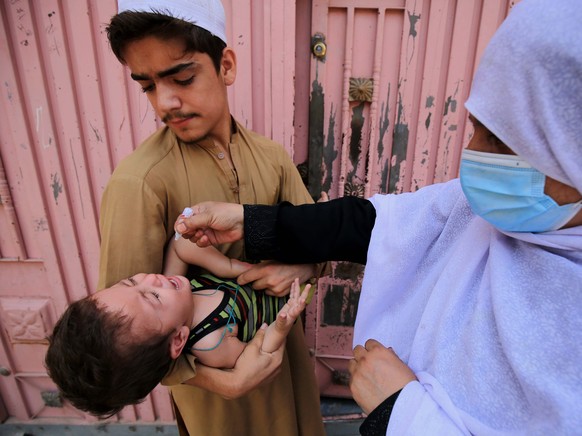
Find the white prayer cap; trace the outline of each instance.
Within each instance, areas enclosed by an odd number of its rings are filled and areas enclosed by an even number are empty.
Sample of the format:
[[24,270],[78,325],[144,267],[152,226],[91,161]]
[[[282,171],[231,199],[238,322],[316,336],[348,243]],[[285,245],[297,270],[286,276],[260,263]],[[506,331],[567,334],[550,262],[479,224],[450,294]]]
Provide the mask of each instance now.
[[220,0],[118,0],[118,13],[126,11],[149,12],[157,12],[189,22],[208,31],[226,43],[225,20],[225,15],[223,6]]

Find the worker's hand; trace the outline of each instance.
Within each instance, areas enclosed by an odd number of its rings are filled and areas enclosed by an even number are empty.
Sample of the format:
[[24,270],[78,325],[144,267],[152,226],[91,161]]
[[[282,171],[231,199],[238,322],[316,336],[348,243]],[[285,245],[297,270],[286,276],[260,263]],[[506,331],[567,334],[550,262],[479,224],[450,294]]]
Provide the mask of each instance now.
[[190,240],[201,247],[236,241],[242,239],[244,231],[244,209],[242,205],[234,203],[210,202],[203,202],[191,207],[193,211],[193,215],[189,217],[182,215],[179,216],[174,225],[174,229],[185,238]]
[[251,284],[254,290],[264,290],[268,295],[282,296],[287,295],[295,278],[299,278],[299,283],[303,283],[316,275],[317,268],[317,264],[284,264],[274,261],[265,261],[253,266],[242,274],[238,276],[237,281],[240,285]]
[[354,349],[354,358],[349,362],[350,382],[350,389],[354,399],[367,415],[386,399],[404,387],[411,381],[416,380],[416,377],[410,368],[403,362],[399,358],[391,348],[386,348],[379,342],[370,338],[365,344],[365,348],[358,344]]

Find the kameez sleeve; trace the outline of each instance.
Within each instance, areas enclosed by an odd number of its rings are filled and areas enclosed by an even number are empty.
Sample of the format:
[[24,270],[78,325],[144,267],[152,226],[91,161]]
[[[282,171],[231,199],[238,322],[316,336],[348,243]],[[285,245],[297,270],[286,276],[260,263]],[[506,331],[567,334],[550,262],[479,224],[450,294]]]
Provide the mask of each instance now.
[[100,265],[98,289],[108,287],[127,277],[140,272],[162,272],[163,264],[164,246],[167,239],[166,228],[164,219],[166,207],[159,198],[144,181],[136,177],[123,175],[112,177],[104,193],[101,206],[100,222],[101,240]]

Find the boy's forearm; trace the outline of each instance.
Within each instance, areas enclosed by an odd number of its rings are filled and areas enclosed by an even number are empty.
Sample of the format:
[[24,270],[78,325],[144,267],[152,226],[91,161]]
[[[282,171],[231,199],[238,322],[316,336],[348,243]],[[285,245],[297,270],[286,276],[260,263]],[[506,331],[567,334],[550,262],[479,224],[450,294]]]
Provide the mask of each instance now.
[[231,371],[214,368],[202,365],[196,365],[196,376],[186,381],[185,384],[204,389],[219,395],[226,399],[235,399],[247,393],[247,391],[243,391],[232,377]]

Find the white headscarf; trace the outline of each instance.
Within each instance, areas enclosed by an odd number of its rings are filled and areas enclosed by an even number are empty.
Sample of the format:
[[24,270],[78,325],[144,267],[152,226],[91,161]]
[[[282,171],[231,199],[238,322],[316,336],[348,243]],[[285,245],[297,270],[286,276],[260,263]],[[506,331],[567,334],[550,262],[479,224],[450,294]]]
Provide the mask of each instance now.
[[[457,180],[429,186],[414,193],[371,197],[377,216],[371,238],[354,331],[354,346],[373,338],[390,347],[409,365],[419,379],[404,386],[391,413],[387,434],[428,435],[508,434],[517,435],[579,434],[582,427],[580,403],[582,396],[582,315],[582,225],[538,234],[501,232],[472,212]],[[474,116],[524,159],[545,174],[582,191],[582,0],[522,0],[512,11],[487,48],[479,66],[467,108]]]
[[220,0],[118,0],[118,13],[126,11],[151,12],[159,12],[191,23],[208,31],[226,43],[225,20],[225,15],[223,6]]
[[466,106],[469,111],[504,143],[539,171],[582,192],[582,2],[578,0],[523,0],[517,4],[492,38],[481,59]]

